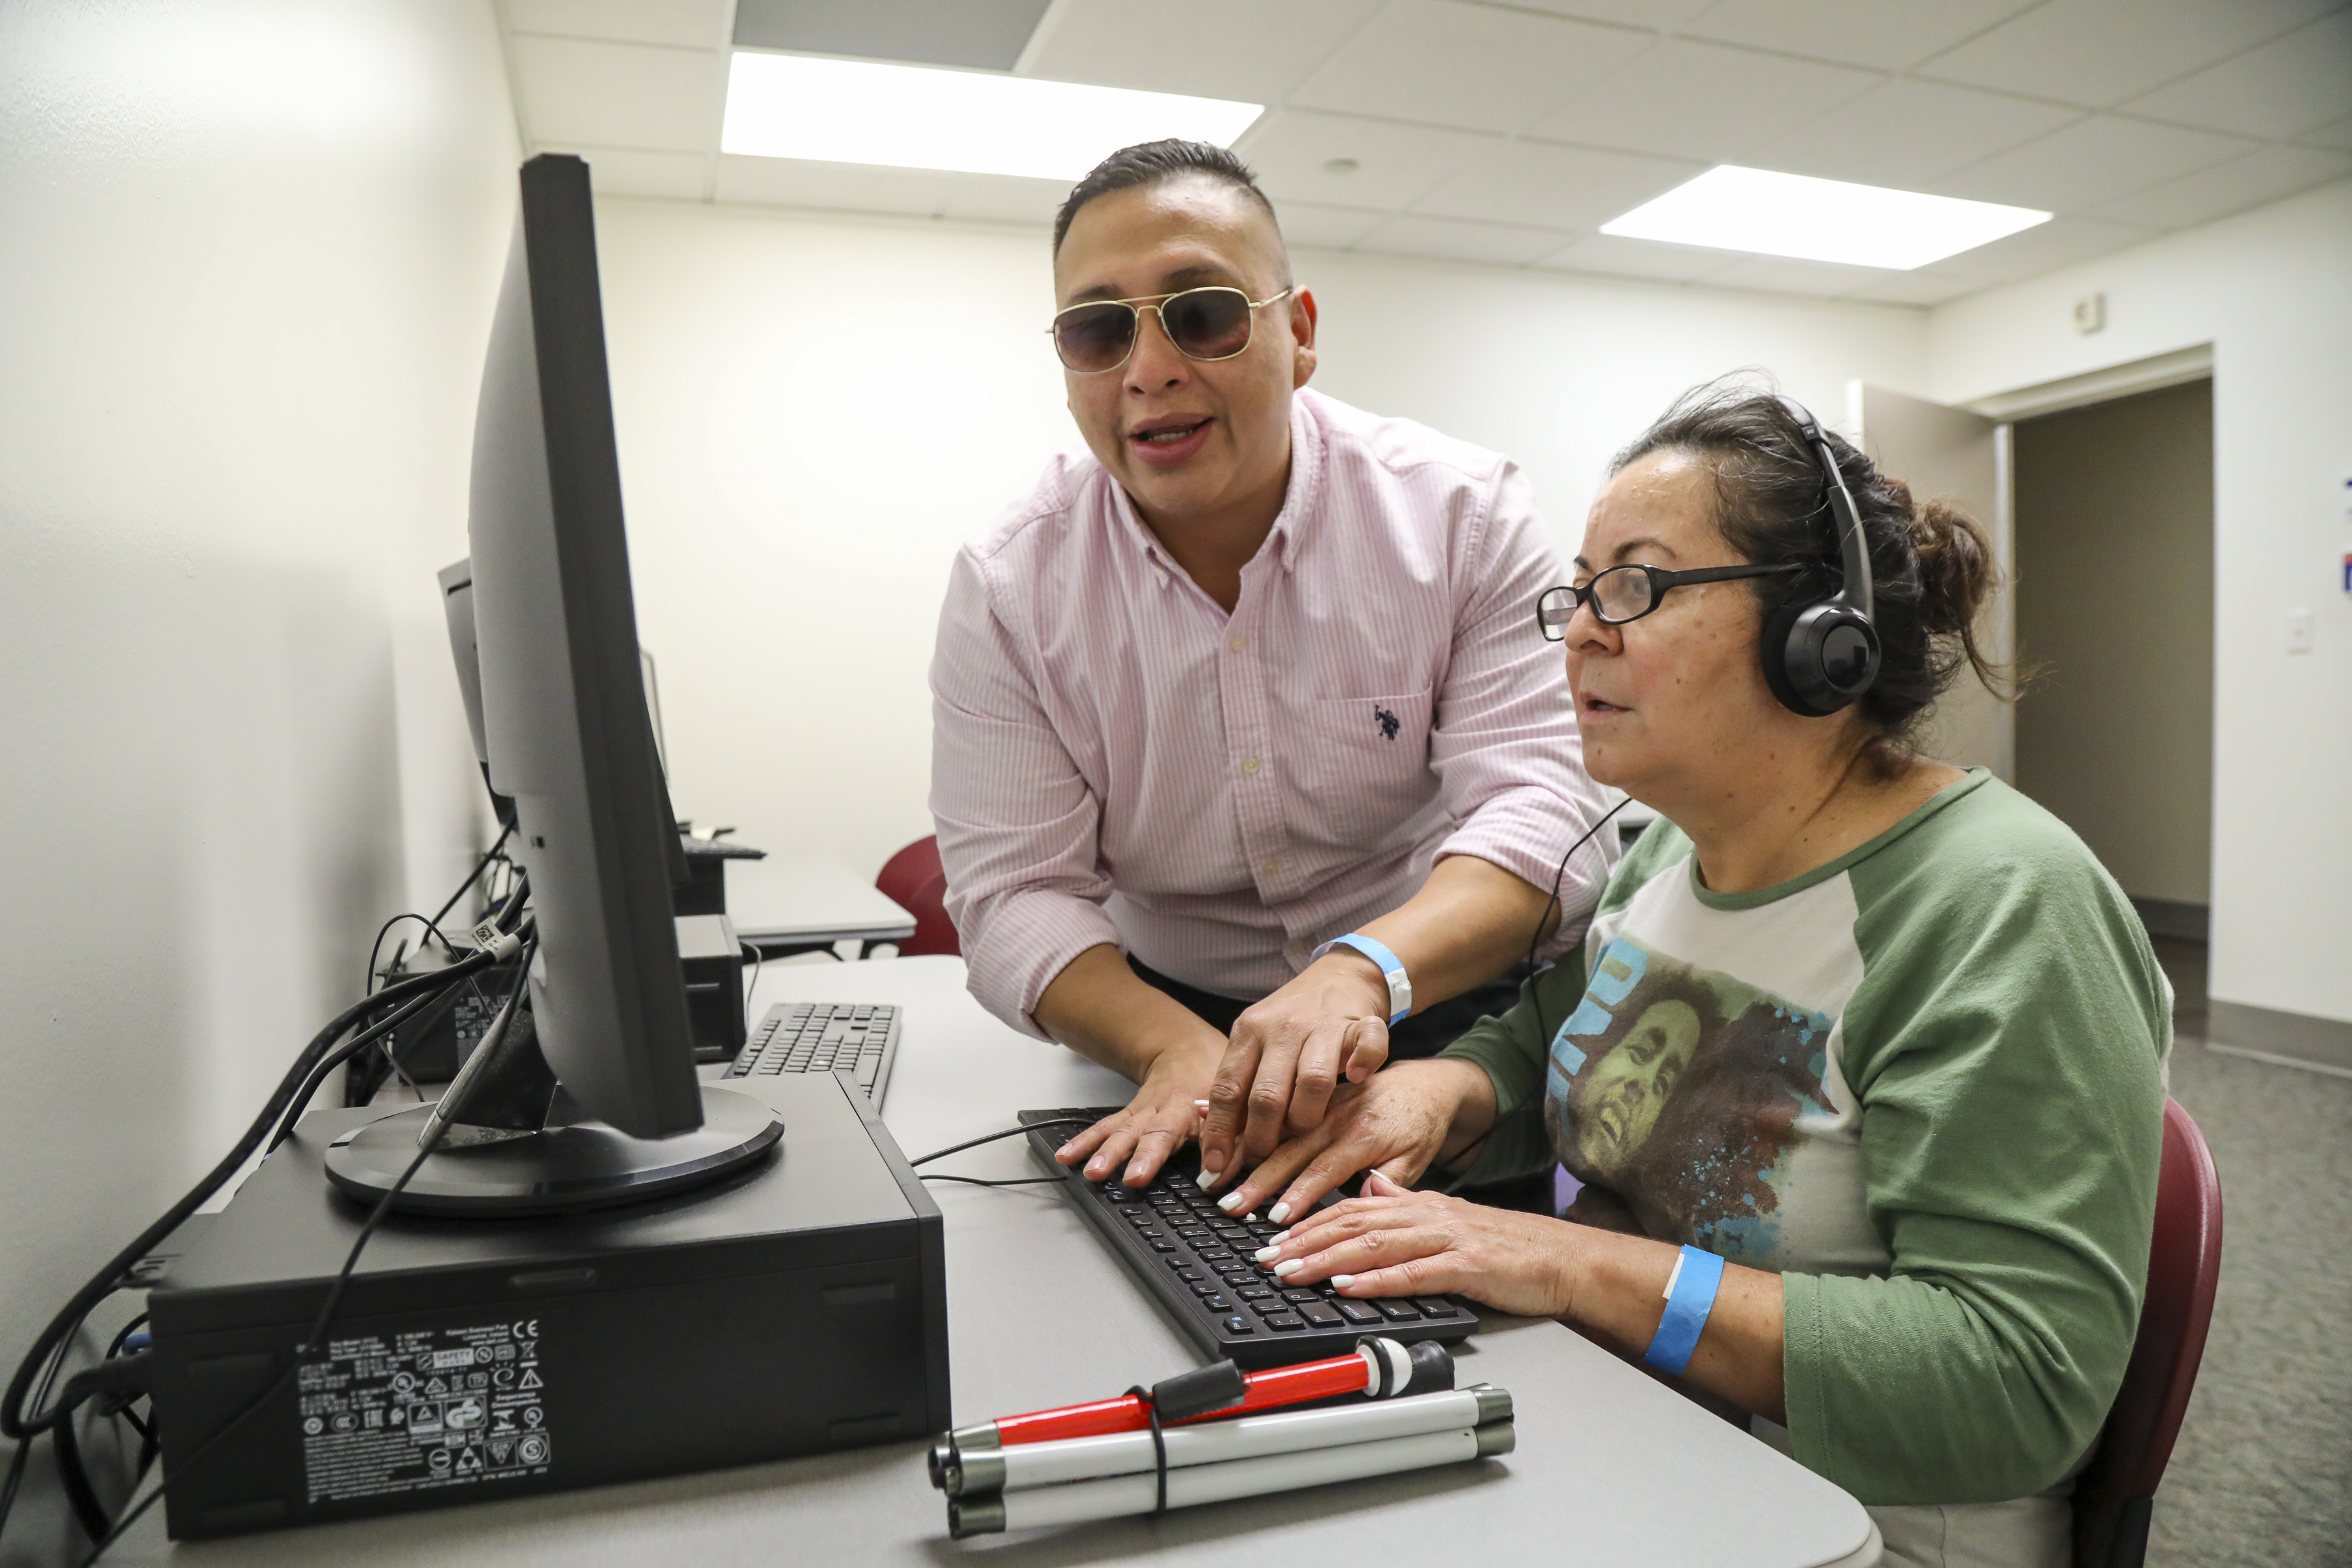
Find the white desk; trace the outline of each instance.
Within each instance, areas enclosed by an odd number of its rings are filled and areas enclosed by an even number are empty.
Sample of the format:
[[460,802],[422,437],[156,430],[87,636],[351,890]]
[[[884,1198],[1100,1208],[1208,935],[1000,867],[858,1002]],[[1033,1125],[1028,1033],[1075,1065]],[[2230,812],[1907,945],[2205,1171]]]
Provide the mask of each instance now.
[[740,938],[770,956],[829,947],[840,941],[868,942],[901,941],[914,934],[914,917],[845,865],[824,858],[772,854],[762,860],[730,860],[726,869],[728,911]]
[[[948,1542],[943,1497],[929,1487],[920,1442],[726,1471],[173,1548],[163,1539],[159,1509],[110,1556],[109,1563],[501,1568],[772,1567],[796,1563],[1060,1565],[1130,1559],[1227,1568],[1240,1550],[1269,1562],[1444,1564],[1444,1568],[1865,1568],[1880,1560],[1879,1539],[1864,1510],[1843,1492],[1552,1322],[1490,1317],[1461,1355],[1458,1383],[1492,1382],[1515,1395],[1518,1448],[1507,1458],[1060,1531]],[[1197,1357],[1052,1187],[984,1189],[938,1183],[950,1287],[953,1412],[958,1423],[1107,1394],[1196,1365]],[[759,982],[755,1007],[800,999],[894,1002],[908,1011],[883,1117],[905,1151],[915,1155],[1009,1124],[1017,1109],[1117,1101],[1125,1083],[1064,1050],[1021,1037],[985,1015],[963,992],[961,961],[936,956],[853,964],[771,967]],[[943,1168],[981,1176],[1034,1174],[1016,1138],[951,1158]]]

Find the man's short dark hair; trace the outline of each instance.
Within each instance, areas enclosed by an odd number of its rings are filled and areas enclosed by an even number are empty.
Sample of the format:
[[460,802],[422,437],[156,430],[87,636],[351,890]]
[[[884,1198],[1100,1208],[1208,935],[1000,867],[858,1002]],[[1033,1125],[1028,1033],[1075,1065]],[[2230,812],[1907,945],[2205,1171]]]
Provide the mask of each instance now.
[[1233,152],[1212,144],[1176,138],[1128,146],[1106,157],[1074,187],[1057,214],[1053,235],[1053,252],[1056,255],[1076,214],[1086,204],[1101,196],[1187,174],[1202,174],[1244,192],[1260,206],[1280,233],[1271,203],[1258,185],[1254,173]]

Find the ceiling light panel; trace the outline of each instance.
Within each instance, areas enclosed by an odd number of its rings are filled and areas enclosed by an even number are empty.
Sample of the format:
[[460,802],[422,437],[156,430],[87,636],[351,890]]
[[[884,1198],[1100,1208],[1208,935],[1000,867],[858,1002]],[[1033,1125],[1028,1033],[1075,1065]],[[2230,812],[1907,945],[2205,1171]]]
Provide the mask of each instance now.
[[1601,226],[1602,234],[1819,261],[1906,271],[2048,221],[2051,213],[1723,164]]
[[721,145],[725,153],[1076,181],[1110,153],[1138,142],[1173,137],[1228,145],[1262,114],[1258,104],[961,71],[740,51],[733,55]]

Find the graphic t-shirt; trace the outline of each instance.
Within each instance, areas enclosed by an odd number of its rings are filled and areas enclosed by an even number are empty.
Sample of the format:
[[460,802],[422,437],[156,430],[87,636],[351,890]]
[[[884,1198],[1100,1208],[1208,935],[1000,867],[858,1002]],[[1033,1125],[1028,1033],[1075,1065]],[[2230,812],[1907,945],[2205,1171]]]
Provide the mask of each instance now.
[[2094,1443],[2128,1359],[2149,1247],[2169,1032],[2169,994],[2130,904],[2073,833],[2014,790],[1978,770],[1857,850],[1787,883],[1735,896],[1705,888],[1688,838],[1663,821],[1644,834],[1612,878],[1577,963],[1538,975],[1509,1015],[1484,1021],[1445,1053],[1475,1060],[1495,1081],[1499,1120],[1466,1184],[1559,1160],[1574,1176],[1623,1198],[1647,1235],[1783,1275],[1788,1429],[1759,1428],[1873,1508],[1895,1563],[2065,1563],[2068,1481]]

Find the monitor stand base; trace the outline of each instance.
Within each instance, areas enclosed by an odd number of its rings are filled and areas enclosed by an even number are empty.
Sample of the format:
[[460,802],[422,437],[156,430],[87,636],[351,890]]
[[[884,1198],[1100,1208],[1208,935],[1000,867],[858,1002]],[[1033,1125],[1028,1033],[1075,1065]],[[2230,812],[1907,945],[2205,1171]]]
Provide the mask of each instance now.
[[[575,1212],[635,1203],[714,1182],[768,1156],[782,1140],[782,1124],[767,1107],[740,1093],[707,1085],[702,1088],[704,1124],[697,1130],[658,1140],[636,1139],[593,1118],[551,1121],[536,1131],[488,1133],[459,1125],[398,1192],[392,1207],[401,1212],[457,1216],[500,1217]],[[337,1188],[370,1207],[383,1198],[417,1157],[419,1137],[433,1107],[421,1106],[385,1117],[334,1139],[325,1152],[326,1173]]]

